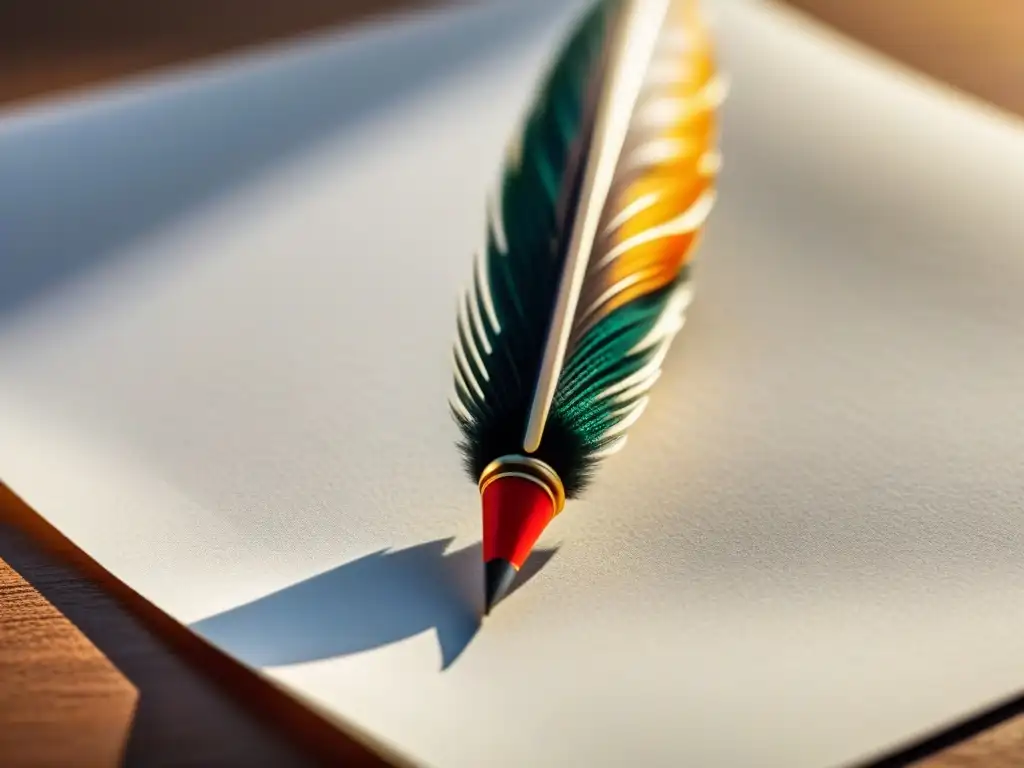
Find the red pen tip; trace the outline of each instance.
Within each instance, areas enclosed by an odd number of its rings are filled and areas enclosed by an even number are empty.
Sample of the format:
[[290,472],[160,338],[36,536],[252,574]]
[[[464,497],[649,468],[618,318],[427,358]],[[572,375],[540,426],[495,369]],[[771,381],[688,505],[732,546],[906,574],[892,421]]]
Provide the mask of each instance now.
[[548,489],[531,479],[515,475],[505,475],[494,479],[487,484],[482,493],[483,521],[483,557],[485,564],[485,613],[489,613],[495,604],[506,594],[519,570],[530,554],[539,537],[555,514],[555,500]]

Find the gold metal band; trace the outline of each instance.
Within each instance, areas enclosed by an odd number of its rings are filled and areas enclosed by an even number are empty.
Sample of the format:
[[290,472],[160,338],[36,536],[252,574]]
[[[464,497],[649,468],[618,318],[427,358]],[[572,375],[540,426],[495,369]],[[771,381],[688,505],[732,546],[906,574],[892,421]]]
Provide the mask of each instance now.
[[500,457],[489,464],[481,474],[478,485],[481,495],[491,483],[502,477],[515,477],[533,482],[542,487],[548,494],[554,506],[554,515],[560,514],[565,504],[565,493],[563,484],[555,471],[547,464],[535,458],[519,455],[508,455]]

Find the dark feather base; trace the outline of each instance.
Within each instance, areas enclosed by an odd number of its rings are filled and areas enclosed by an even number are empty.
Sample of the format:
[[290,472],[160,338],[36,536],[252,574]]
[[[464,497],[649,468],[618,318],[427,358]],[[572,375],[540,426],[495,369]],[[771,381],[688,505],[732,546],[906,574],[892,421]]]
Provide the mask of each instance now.
[[[463,457],[463,465],[474,483],[478,482],[483,470],[493,461],[502,456],[523,454],[523,425],[527,423],[529,404],[524,402],[483,423],[471,424],[456,414],[455,418],[465,438],[458,444]],[[556,415],[547,422],[541,447],[531,456],[549,465],[561,479],[567,498],[577,498],[587,487],[595,460],[588,458],[585,442]]]

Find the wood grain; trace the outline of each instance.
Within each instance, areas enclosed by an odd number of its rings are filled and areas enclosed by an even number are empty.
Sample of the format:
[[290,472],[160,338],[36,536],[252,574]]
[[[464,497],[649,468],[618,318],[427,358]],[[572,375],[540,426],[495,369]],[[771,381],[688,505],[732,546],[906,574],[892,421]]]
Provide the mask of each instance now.
[[23,102],[58,93],[65,93],[180,63],[189,62],[338,25],[347,25],[414,7],[435,4],[432,0],[176,0],[172,2],[146,2],[138,0],[34,0],[21,2],[0,0],[0,105]]
[[[367,736],[344,731],[209,644],[120,582],[35,512],[5,486],[0,483],[0,560],[6,561],[86,635],[139,691],[139,705],[125,751],[126,766],[233,766],[258,768],[276,766],[343,765],[355,768],[402,768],[406,763]],[[15,738],[13,752],[0,752],[4,768],[12,764],[9,760],[33,748],[29,742]],[[26,711],[43,711],[47,705],[44,698],[37,696],[21,700]],[[12,667],[11,675],[37,676],[31,664]],[[89,681],[84,679],[75,690],[88,691]],[[8,681],[0,677],[0,689]]]
[[[62,648],[62,683],[72,694],[58,711],[46,705],[50,692],[39,688],[23,691],[15,708],[0,706],[0,755],[17,756],[18,764],[33,765],[31,750],[41,744],[56,745],[69,752],[60,759],[48,759],[48,765],[171,765],[192,766],[215,765],[290,766],[312,765],[315,761],[277,731],[267,730],[237,706],[214,683],[177,656],[101,588],[41,549],[31,538],[9,526],[0,526],[0,556],[16,566],[33,587],[22,581],[22,592],[38,604],[46,594],[52,601],[50,611],[68,625],[99,658],[103,658],[85,636],[91,637],[122,670],[123,674],[104,658],[106,667],[131,691],[134,702],[136,688],[127,678],[135,679],[140,695],[134,719],[117,720],[123,708],[104,701],[108,682],[80,669],[93,659],[80,644]],[[49,672],[24,650],[10,659],[11,666],[0,670],[0,691],[13,680],[50,680]],[[9,722],[17,712],[31,713],[49,733]],[[50,644],[64,636],[49,625],[25,640]],[[76,737],[81,720],[94,736],[93,744]],[[25,605],[22,611],[40,622],[39,607]],[[8,635],[24,632],[23,626],[10,625]]]
[[0,752],[4,765],[33,766],[87,765],[92,766],[116,766],[121,762],[137,699],[136,689],[66,616],[53,606],[0,558]]
[[1019,715],[984,732],[973,738],[951,747],[939,754],[914,763],[915,768],[1020,768],[1024,763],[1024,715]]
[[905,65],[1017,115],[1024,115],[1024,3],[1019,0],[783,0],[787,4],[823,21],[850,37],[872,47]]

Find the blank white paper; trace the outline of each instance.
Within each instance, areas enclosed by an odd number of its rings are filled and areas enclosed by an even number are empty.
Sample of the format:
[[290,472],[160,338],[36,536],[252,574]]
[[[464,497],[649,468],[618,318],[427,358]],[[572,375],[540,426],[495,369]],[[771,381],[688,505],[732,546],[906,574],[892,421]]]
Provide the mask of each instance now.
[[828,766],[870,757],[993,704],[1024,686],[1024,218],[1024,132],[1018,124],[881,60],[791,15],[751,1],[714,3],[723,65],[730,75],[719,200],[698,255],[696,301],[627,449],[607,462],[585,499],[571,504],[544,535],[527,581],[477,628],[482,589],[477,488],[461,469],[447,403],[456,302],[483,236],[485,196],[537,78],[582,2],[519,1],[441,11],[307,41],[0,118],[0,479],[103,565],[161,608],[304,699],[429,766]]

